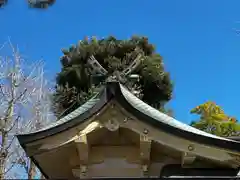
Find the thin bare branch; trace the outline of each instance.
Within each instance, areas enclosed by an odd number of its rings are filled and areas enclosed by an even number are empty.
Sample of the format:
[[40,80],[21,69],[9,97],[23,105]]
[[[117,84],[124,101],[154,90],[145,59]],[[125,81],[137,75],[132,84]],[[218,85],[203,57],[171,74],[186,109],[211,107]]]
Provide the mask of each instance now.
[[18,178],[14,175],[19,173],[14,171],[14,167],[20,165],[26,173],[26,177],[32,177],[36,173],[36,169],[33,163],[28,159],[15,138],[15,134],[20,133],[25,133],[37,130],[43,126],[54,117],[50,111],[50,100],[48,97],[50,90],[44,76],[43,61],[38,61],[28,64],[20,55],[18,47],[14,47],[9,38],[7,42],[0,46],[0,51],[8,45],[12,51],[11,55],[0,55],[0,133],[2,140],[0,146],[0,179],[12,177]]
[[4,42],[0,47],[0,51],[4,48],[7,43],[8,42]]
[[20,116],[17,116],[17,117],[14,121],[12,125],[9,129],[10,130],[5,131],[8,133],[13,129],[18,122],[20,118]]

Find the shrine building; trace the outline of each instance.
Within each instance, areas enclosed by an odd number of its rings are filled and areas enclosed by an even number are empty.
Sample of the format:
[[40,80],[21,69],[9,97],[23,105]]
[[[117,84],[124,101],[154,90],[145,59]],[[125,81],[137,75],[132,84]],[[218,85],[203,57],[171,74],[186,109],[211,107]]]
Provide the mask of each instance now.
[[19,134],[17,137],[21,145],[27,154],[47,179],[55,179],[62,178],[66,179],[79,178],[93,178],[136,177],[156,177],[205,174],[211,176],[215,175],[222,176],[236,176],[239,170],[240,164],[240,143],[237,139],[223,138],[199,130],[181,122],[157,110],[145,103],[134,95],[123,85],[116,81],[106,83],[97,94],[81,106],[66,116],[41,130],[28,134]]

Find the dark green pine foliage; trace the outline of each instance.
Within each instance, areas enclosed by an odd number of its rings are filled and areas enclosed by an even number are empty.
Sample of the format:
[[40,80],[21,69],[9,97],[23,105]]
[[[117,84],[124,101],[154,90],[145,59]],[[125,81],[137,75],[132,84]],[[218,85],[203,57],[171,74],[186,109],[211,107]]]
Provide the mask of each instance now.
[[57,74],[56,83],[56,91],[53,97],[54,112],[58,117],[66,115],[74,110],[89,99],[92,95],[96,86],[102,81],[100,79],[98,83],[93,85],[92,77],[87,62],[87,60],[92,54],[96,59],[108,72],[108,76],[112,74],[115,70],[121,71],[129,65],[133,60],[132,55],[137,47],[140,48],[144,55],[144,59],[138,68],[131,74],[138,74],[140,78],[134,85],[140,89],[142,94],[141,99],[145,102],[154,107],[159,109],[163,108],[165,103],[171,99],[173,86],[170,80],[169,73],[164,70],[162,58],[158,53],[156,53],[153,45],[149,43],[148,38],[144,37],[133,36],[131,39],[125,40],[119,40],[112,36],[98,40],[94,36],[90,39],[86,38],[78,43],[76,46],[72,45],[68,50],[62,50],[64,55],[61,59],[61,63],[62,67],[61,72]]
[[8,2],[8,0],[0,0],[0,8],[4,7]]
[[48,8],[48,7],[53,5],[54,4],[56,0],[28,0],[29,7],[33,8],[44,9]]

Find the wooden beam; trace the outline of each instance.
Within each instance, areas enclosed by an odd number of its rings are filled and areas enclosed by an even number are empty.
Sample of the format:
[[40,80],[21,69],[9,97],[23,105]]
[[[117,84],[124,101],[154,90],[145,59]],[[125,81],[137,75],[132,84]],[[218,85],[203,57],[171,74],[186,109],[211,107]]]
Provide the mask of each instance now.
[[232,158],[232,159],[226,162],[228,164],[232,167],[235,168],[239,168],[240,166],[240,155],[238,155],[230,154]]
[[140,137],[140,157],[142,169],[143,175],[144,177],[148,177],[149,166],[150,162],[151,146],[152,140],[150,139],[149,138],[146,134],[141,134]]

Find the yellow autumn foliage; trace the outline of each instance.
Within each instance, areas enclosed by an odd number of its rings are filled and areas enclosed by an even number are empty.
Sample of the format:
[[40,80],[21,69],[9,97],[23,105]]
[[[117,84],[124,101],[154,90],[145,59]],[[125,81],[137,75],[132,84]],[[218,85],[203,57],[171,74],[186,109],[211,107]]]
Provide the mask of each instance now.
[[194,108],[190,111],[191,113],[200,115],[200,120],[196,122],[192,122],[191,125],[194,127],[207,132],[210,133],[220,136],[228,136],[232,135],[238,131],[240,131],[240,126],[237,122],[236,118],[226,115],[222,108],[215,103],[216,102],[209,101],[208,102],[201,104]]

